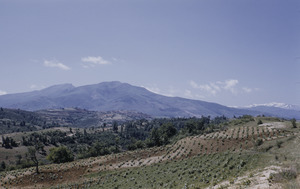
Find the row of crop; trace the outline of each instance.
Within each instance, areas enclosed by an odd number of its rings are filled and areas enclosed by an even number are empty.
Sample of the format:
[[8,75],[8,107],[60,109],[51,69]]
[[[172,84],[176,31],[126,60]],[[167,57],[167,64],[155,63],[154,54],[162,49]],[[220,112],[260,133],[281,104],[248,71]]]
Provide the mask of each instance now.
[[266,140],[275,138],[287,136],[288,133],[284,130],[277,129],[264,127],[258,127],[260,126],[254,127],[255,126],[251,127],[238,127],[231,129],[226,130],[228,131],[222,131],[216,132],[209,134],[204,135],[203,139],[227,139],[231,140],[236,139],[248,139],[252,138],[257,139],[258,137],[263,138],[267,139]]
[[247,170],[253,166],[253,164],[257,158],[257,155],[222,153],[214,154],[195,156],[191,158],[175,160],[170,162],[168,161],[151,165],[149,166],[133,168],[112,170],[111,171],[101,172],[87,179],[81,183],[52,187],[55,188],[73,188],[69,186],[76,186],[80,185],[83,188],[139,188],[139,187],[146,188],[183,188],[185,185],[190,186],[195,185],[202,187],[215,184],[225,179],[239,176],[242,172]]

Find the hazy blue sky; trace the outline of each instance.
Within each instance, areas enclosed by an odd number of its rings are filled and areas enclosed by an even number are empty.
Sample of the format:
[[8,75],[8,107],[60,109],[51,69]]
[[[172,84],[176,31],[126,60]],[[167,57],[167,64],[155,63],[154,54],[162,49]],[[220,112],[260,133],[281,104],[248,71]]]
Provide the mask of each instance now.
[[75,86],[99,83],[105,81],[119,81],[145,87],[154,92],[166,95],[197,99],[233,106],[241,106],[258,103],[281,102],[300,105],[300,18],[300,0],[42,0],[0,0],[0,94],[21,92],[41,89],[56,84],[71,83]]

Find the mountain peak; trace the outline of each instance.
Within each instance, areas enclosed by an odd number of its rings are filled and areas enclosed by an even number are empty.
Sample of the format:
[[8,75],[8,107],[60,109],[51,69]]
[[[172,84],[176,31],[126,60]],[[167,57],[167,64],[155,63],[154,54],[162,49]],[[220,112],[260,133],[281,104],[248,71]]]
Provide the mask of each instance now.
[[112,87],[127,86],[133,86],[127,83],[123,83],[119,81],[106,81],[104,82],[103,82],[96,84],[97,86],[104,87]]
[[103,81],[105,82],[101,82],[96,85],[117,85],[124,84],[122,82],[118,81]]
[[44,89],[41,90],[55,89],[71,88],[76,88],[70,83],[67,83],[63,84],[59,84],[48,87]]
[[43,89],[40,91],[41,93],[49,95],[50,94],[60,93],[71,90],[75,88],[72,84],[61,84],[57,85],[54,85],[47,88]]
[[[219,104],[181,98],[173,98],[153,93],[142,87],[135,86],[117,81],[113,81],[76,87],[71,84],[54,85],[40,91],[36,91],[15,95],[11,94],[11,95],[0,96],[0,107],[13,108],[17,108],[27,110],[37,110],[59,108],[66,108],[75,107],[83,109],[99,111],[120,111],[124,110],[144,113],[156,117],[189,117],[193,116],[197,117],[206,116],[210,116],[214,117],[223,115],[227,117],[240,116],[245,114],[258,115],[267,111],[262,111],[243,109],[230,108]],[[275,115],[283,115],[282,111]]]

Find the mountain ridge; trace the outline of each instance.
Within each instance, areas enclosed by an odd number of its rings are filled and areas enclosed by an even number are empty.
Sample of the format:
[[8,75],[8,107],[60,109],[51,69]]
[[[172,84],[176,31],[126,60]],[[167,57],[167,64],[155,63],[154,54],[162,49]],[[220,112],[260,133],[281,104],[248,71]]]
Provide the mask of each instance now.
[[[156,117],[193,117],[210,116],[214,117],[223,115],[227,117],[240,116],[245,114],[254,115],[263,114],[262,111],[254,109],[239,109],[225,106],[215,103],[189,99],[178,97],[169,97],[154,93],[142,87],[134,86],[127,83],[122,83],[118,81],[113,81],[111,82],[104,82],[96,84],[75,87],[71,84],[66,84],[56,85],[37,91],[28,92],[24,93],[10,94],[0,96],[0,106],[7,108],[17,108],[32,111],[47,109],[67,108],[74,107],[96,111],[115,111],[124,110],[140,112]],[[263,112],[266,115],[274,115],[267,112]]]

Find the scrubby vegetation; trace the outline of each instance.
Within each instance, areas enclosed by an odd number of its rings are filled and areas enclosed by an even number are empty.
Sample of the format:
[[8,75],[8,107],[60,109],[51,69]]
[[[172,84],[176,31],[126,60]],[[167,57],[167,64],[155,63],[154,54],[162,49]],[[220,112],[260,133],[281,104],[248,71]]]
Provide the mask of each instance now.
[[150,119],[150,116],[142,113],[127,111],[114,111],[102,112],[90,111],[82,109],[76,108],[65,108],[50,110],[42,110],[35,112],[31,112],[18,109],[8,109],[0,107],[0,134],[6,134],[18,132],[27,132],[36,131],[49,128],[58,127],[66,127],[85,128],[98,127],[104,124],[111,124],[115,121],[122,123],[132,120],[146,119]]
[[[257,169],[272,165],[295,164],[299,163],[299,128],[294,128],[290,121],[267,117],[254,117],[246,115],[241,117],[230,119],[223,116],[214,118],[206,117],[198,118],[144,119],[121,122],[102,123],[99,127],[84,128],[64,127],[47,129],[11,135],[3,135],[3,141],[9,141],[14,140],[17,146],[5,149],[6,143],[0,150],[7,152],[19,151],[13,157],[16,161],[10,161],[3,156],[0,165],[1,176],[0,185],[8,188],[12,187],[31,186],[33,182],[36,188],[179,188],[197,188],[212,187],[221,188],[230,185],[238,184],[241,188],[250,187],[254,182],[254,173],[239,182],[238,177],[253,172]],[[270,184],[279,184],[283,182],[295,181],[299,173],[298,169],[283,169],[266,178]],[[34,151],[39,167],[39,174],[34,174],[36,167],[28,168],[37,164],[28,151],[38,144],[44,150]],[[223,185],[218,185],[225,181],[229,182]],[[264,125],[258,124],[261,120]]]
[[54,163],[63,163],[73,161],[74,159],[72,152],[66,147],[65,146],[61,146],[59,147],[51,148],[48,157],[47,155],[47,159]]
[[[13,138],[2,136],[2,146],[6,148],[11,148],[20,146],[24,146],[28,147],[40,144],[48,149],[52,147],[67,146],[76,159],[101,156],[113,153],[118,153],[130,150],[142,149],[157,146],[161,146],[173,143],[182,138],[199,134],[210,133],[216,130],[223,130],[227,128],[225,123],[229,120],[224,117],[217,117],[213,119],[209,117],[203,117],[201,118],[189,118],[159,119],[148,120],[144,119],[132,121],[128,121],[124,123],[113,122],[112,124],[104,124],[97,128],[93,127],[86,129],[75,128],[55,129],[50,129],[25,133],[20,134],[20,140],[16,142]],[[48,163],[43,155],[44,163]]]

